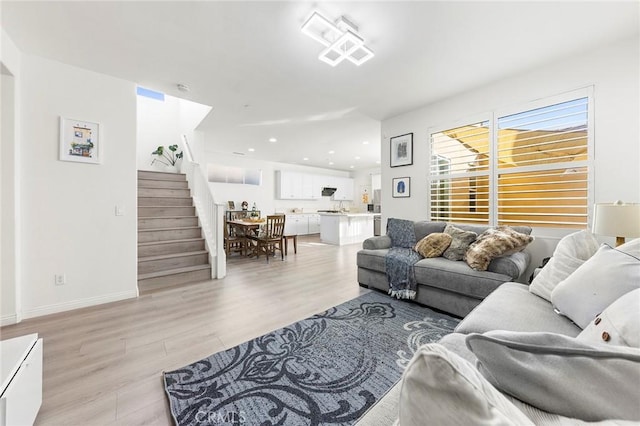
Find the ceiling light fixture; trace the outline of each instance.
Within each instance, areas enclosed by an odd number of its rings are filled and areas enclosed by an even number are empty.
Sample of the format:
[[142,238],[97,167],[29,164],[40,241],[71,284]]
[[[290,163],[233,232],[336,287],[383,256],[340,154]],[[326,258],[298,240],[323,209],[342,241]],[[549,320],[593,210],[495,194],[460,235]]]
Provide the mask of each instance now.
[[304,157],[303,160],[303,161],[307,161],[310,159],[308,157]]
[[249,153],[250,152],[254,152],[256,150],[253,148],[248,148]]
[[273,137],[271,138],[269,138],[269,142],[273,143],[277,142],[277,139]]
[[345,59],[346,59],[358,66],[371,59],[374,55],[373,51],[364,45],[364,40],[358,33],[358,27],[343,16],[333,23],[316,11],[307,20],[301,27],[301,31],[308,36],[322,44],[325,48],[320,54],[318,59],[332,66],[336,66]]
[[330,150],[329,152],[328,150],[328,154],[333,154],[336,152],[334,150]]
[[189,86],[188,86],[184,84],[177,84],[177,89],[182,92],[189,92],[190,90]]

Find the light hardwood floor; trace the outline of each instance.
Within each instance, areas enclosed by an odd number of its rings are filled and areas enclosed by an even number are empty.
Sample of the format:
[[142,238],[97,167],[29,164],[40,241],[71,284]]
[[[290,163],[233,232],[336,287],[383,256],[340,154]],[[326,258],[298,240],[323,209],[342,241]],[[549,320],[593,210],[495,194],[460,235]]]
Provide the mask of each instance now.
[[277,258],[267,264],[264,258],[241,258],[235,254],[229,258],[227,276],[223,279],[187,285],[177,289],[162,290],[134,299],[32,319],[0,329],[2,339],[37,332],[44,340],[43,403],[35,425],[172,425],[162,381],[162,372],[172,370],[332,307],[369,291],[359,287],[356,278],[356,253],[362,245],[356,244],[339,247],[321,244],[317,236],[299,237],[297,254],[293,254],[292,246],[284,262]]

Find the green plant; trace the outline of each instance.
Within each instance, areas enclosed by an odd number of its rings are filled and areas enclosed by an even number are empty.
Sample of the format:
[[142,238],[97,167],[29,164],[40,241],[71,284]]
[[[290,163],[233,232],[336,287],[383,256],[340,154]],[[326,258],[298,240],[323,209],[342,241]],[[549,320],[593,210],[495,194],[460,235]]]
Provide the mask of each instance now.
[[151,154],[157,156],[157,157],[153,159],[151,165],[155,164],[157,162],[169,166],[175,166],[176,162],[183,157],[183,151],[177,152],[178,146],[177,144],[168,146],[168,152],[164,146],[160,146]]

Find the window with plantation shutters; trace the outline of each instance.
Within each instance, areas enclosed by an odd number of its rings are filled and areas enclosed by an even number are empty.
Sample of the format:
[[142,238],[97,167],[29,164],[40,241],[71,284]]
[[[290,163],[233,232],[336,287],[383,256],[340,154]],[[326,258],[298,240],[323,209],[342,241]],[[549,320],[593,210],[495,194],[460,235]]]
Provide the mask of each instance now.
[[489,161],[488,151],[490,142],[489,121],[475,123],[445,130],[431,135],[430,194],[431,220],[439,221],[488,223],[489,191]]
[[588,222],[590,172],[589,143],[590,137],[589,96],[585,95],[503,115],[497,115],[493,118],[432,133],[430,146],[431,154],[429,179],[431,220],[504,225],[526,225],[546,227],[585,228]]
[[506,116],[497,118],[497,223],[507,225],[529,224],[535,226],[556,227],[578,227],[583,228],[587,226],[588,188],[588,97],[577,99]]

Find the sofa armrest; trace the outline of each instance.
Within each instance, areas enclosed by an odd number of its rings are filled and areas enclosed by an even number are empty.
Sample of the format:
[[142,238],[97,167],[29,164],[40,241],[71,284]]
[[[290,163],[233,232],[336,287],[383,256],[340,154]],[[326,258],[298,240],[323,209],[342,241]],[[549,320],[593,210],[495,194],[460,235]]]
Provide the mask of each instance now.
[[510,255],[496,258],[491,261],[486,271],[488,271],[509,276],[513,280],[515,281],[525,273],[529,265],[531,258],[530,254],[524,250]]
[[362,245],[363,249],[369,249],[373,250],[378,249],[386,249],[391,248],[391,238],[386,235],[382,236],[376,236],[368,238],[364,240]]

